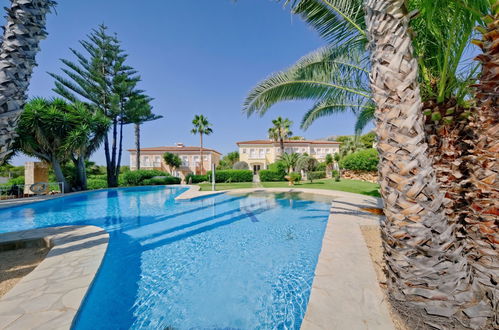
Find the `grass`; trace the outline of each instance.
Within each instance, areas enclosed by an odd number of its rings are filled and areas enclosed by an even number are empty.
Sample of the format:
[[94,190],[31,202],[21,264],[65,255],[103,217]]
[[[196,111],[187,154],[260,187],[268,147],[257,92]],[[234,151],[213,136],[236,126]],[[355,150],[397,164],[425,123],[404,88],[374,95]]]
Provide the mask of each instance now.
[[[379,185],[374,183],[363,181],[343,179],[339,182],[337,182],[332,179],[323,179],[321,180],[317,180],[312,183],[308,182],[303,182],[295,184],[294,187],[299,188],[306,188],[321,189],[342,191],[378,197],[380,197],[379,190]],[[216,185],[216,191],[223,190],[256,187],[251,183],[221,183]],[[262,182],[261,185],[266,188],[288,188],[288,182]],[[199,184],[201,191],[211,191],[211,184]]]

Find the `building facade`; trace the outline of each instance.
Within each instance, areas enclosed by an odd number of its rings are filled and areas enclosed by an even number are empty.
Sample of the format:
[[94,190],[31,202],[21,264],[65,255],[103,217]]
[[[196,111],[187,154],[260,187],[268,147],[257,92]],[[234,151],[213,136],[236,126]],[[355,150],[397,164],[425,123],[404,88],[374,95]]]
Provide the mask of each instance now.
[[[282,154],[279,142],[276,142],[272,140],[255,140],[251,141],[246,141],[238,142],[240,161],[246,162],[255,173],[262,169],[267,169],[269,164],[271,164],[278,160],[278,157]],[[334,154],[339,152],[340,143],[335,141],[307,140],[290,140],[284,142],[284,152],[289,154],[294,153],[304,154],[305,153],[315,158],[320,162],[324,161],[327,154]]]
[[[168,172],[175,176],[185,179],[185,176],[189,174],[201,174],[201,158],[200,147],[186,146],[180,143],[175,146],[170,146],[147,148],[141,148],[140,151],[141,155],[140,164],[140,168],[147,170],[154,169]],[[211,170],[213,163],[216,167],[219,164],[221,155],[218,151],[211,149],[203,148],[203,165],[204,173],[209,170]],[[178,155],[182,161],[182,165],[173,171],[164,163],[163,154],[167,152]],[[136,149],[129,149],[130,155],[130,170],[136,170],[136,161],[137,153]]]

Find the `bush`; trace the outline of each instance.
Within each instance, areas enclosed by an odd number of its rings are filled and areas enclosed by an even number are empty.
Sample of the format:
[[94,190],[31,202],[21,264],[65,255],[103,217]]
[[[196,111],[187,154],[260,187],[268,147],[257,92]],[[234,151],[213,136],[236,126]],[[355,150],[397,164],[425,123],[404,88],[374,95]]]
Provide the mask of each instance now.
[[283,175],[283,179],[287,172],[288,169],[287,169],[285,164],[281,161],[276,161],[278,162],[273,163],[268,166],[268,170],[270,170],[279,173]]
[[325,162],[322,162],[320,163],[316,166],[315,171],[326,171],[327,167],[327,166]]
[[150,179],[157,176],[164,176],[169,177],[171,176],[167,173],[162,171],[156,170],[139,170],[135,171],[130,171],[123,174],[123,181],[124,185],[126,185],[137,186],[142,184],[143,180]]
[[340,177],[340,174],[338,170],[333,170],[332,173],[332,177],[337,178],[335,177]]
[[18,177],[10,179],[7,183],[7,185],[24,185],[25,181],[25,180],[24,176],[18,176]]
[[179,184],[181,183],[181,179],[177,177],[167,176],[169,177],[156,177],[149,179],[147,179],[143,180],[142,184],[145,185],[162,185]]
[[307,175],[308,180],[311,180],[322,179],[326,178],[326,172],[324,171],[311,171],[313,172],[308,172]]
[[249,169],[249,165],[246,162],[242,161],[238,161],[240,162],[236,162],[233,166],[233,169],[238,170],[247,170]]
[[[252,182],[253,180],[253,172],[249,170],[222,170],[220,171],[216,171],[215,176],[215,180],[217,183],[236,182]],[[211,178],[211,171],[210,171],[206,174]]]
[[[198,183],[210,181],[208,175],[202,175],[188,174],[185,179],[186,179],[186,183],[194,183],[192,184]],[[191,180],[193,181],[190,181]]]
[[93,179],[95,179],[107,181],[107,175],[105,174],[99,174],[97,175],[88,175],[87,178],[88,180]]
[[259,173],[260,181],[264,182],[281,181],[285,181],[285,177],[286,173],[284,172],[279,172],[275,171],[268,169],[270,170],[260,170]]
[[373,171],[377,170],[379,159],[378,152],[374,149],[367,149],[359,151],[352,154],[348,155],[341,159],[340,166],[345,169],[352,170],[369,171]]
[[297,182],[301,181],[302,177],[300,173],[296,172],[291,172],[289,175],[290,180],[294,181],[292,182]]
[[104,179],[104,180],[96,178],[91,178],[87,179],[87,189],[91,190],[98,189],[106,188],[108,187],[107,182],[108,181]]

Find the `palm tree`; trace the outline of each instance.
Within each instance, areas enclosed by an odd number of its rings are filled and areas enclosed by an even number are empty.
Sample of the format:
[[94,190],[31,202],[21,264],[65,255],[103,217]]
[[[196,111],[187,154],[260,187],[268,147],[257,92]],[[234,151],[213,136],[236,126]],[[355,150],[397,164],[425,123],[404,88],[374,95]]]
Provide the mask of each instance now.
[[209,122],[207,118],[202,115],[195,115],[194,119],[193,119],[192,123],[194,127],[191,131],[192,134],[199,134],[200,136],[200,166],[201,164],[200,170],[200,174],[204,174],[204,169],[203,162],[204,164],[203,153],[203,135],[210,135],[213,131]]
[[298,163],[302,157],[303,156],[298,153],[294,153],[288,154],[289,153],[284,153],[278,157],[278,160],[283,163],[287,170],[288,174],[294,171]]
[[64,144],[63,148],[69,155],[77,170],[76,176],[79,190],[87,190],[87,181],[86,164],[92,154],[98,150],[102,143],[110,125],[110,121],[102,112],[97,109],[92,109],[89,105],[79,102],[65,106],[65,111],[76,118],[78,118],[77,123],[69,132]]
[[470,284],[465,280],[468,276],[466,259],[461,256],[462,242],[456,237],[456,225],[446,221],[443,203],[444,199],[439,189],[425,142],[421,97],[418,81],[418,65],[413,53],[411,38],[408,28],[409,22],[408,11],[403,1],[391,0],[367,0],[366,5],[366,18],[368,35],[370,39],[371,61],[372,70],[370,75],[376,111],[376,127],[380,157],[379,169],[386,219],[382,224],[382,232],[390,295],[396,306],[416,308],[425,315],[424,322],[447,327],[462,318],[462,306],[469,302]]
[[163,154],[163,158],[164,160],[166,165],[169,166],[170,170],[170,174],[173,174],[173,171],[182,165],[182,161],[180,157],[176,154],[175,154],[167,152]]
[[499,232],[497,218],[499,214],[499,163],[497,155],[499,151],[499,51],[499,3],[496,2],[489,15],[484,18],[485,23],[477,29],[482,33],[482,40],[473,41],[481,48],[482,52],[477,58],[483,64],[479,82],[476,86],[477,114],[473,121],[473,126],[477,132],[473,147],[468,158],[468,168],[471,174],[470,179],[464,181],[463,185],[470,186],[464,202],[469,207],[459,216],[466,219],[465,225],[468,255],[474,271],[475,278],[484,289],[484,297],[490,318],[489,328],[499,328],[499,288],[497,284],[499,280],[499,260],[497,252],[497,244],[499,240]]
[[280,143],[281,153],[282,155],[284,152],[284,140],[290,138],[293,134],[290,129],[292,122],[288,118],[284,119],[280,116],[272,121],[274,126],[268,130],[269,138],[275,141]]
[[133,96],[130,101],[131,105],[126,118],[124,122],[129,122],[134,124],[134,134],[136,153],[136,170],[140,170],[140,159],[141,155],[140,146],[140,126],[146,122],[157,120],[164,117],[160,115],[156,115],[152,113],[152,107],[150,103],[153,99],[144,95],[139,93]]
[[342,142],[340,146],[340,156],[343,157],[365,148],[365,146],[360,140],[360,136],[357,135],[349,137]]
[[12,154],[12,148],[16,135],[17,122],[27,98],[26,94],[33,69],[36,65],[36,54],[38,53],[40,40],[44,39],[47,35],[45,28],[47,15],[56,3],[50,0],[11,0],[11,9],[7,9],[7,20],[3,37],[1,41],[0,76],[0,88],[2,97],[0,99],[0,165]]

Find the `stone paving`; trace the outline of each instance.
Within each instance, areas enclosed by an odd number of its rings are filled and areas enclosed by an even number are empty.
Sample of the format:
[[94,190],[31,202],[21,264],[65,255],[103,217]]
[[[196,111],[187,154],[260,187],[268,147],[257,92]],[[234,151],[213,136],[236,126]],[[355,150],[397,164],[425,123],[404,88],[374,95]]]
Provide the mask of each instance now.
[[[363,211],[359,207],[381,207],[383,202],[378,198],[345,192],[317,189],[301,189],[300,188],[257,188],[228,190],[227,194],[240,194],[258,191],[273,192],[298,192],[309,193],[331,197],[333,201],[329,219],[324,236],[307,309],[301,328],[315,330],[346,329],[350,330],[363,329],[378,329],[388,330],[395,329],[375,273],[368,249],[360,229],[360,225],[378,225],[383,218]],[[198,192],[197,187],[177,197],[178,201],[205,196],[221,192]]]
[[49,242],[51,249],[46,258],[29,274],[23,278],[19,283],[0,299],[0,329],[70,329],[73,320],[99,268],[108,244],[109,236],[103,229],[93,226],[65,226],[36,229],[4,234],[0,234],[0,245],[7,245],[14,241],[32,241],[44,239]]

